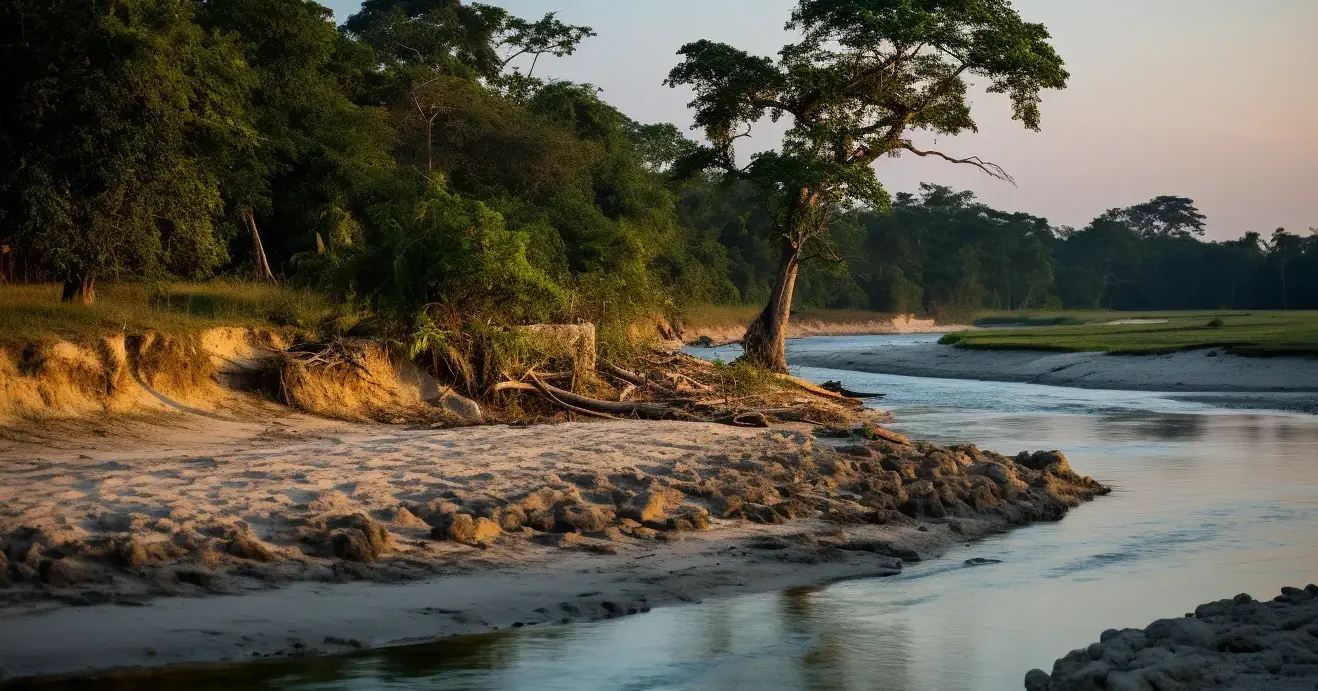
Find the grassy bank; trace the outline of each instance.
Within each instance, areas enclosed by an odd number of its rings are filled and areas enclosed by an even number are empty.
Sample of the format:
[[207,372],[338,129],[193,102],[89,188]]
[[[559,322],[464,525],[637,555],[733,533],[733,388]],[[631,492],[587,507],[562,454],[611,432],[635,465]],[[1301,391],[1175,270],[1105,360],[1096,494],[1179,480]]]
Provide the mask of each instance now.
[[0,286],[0,345],[16,345],[60,339],[83,341],[118,332],[153,330],[168,333],[182,333],[222,326],[272,327],[313,330],[325,320],[336,317],[336,307],[328,301],[313,293],[272,285],[217,281],[204,283],[172,283],[153,288],[139,284],[106,284],[99,288],[97,302],[93,306],[60,302],[61,286],[54,284]]
[[1223,347],[1234,353],[1249,355],[1318,355],[1318,311],[1208,312],[1082,312],[1047,313],[995,313],[983,315],[975,324],[984,330],[949,334],[942,342],[967,348],[1102,352],[1126,354],[1154,354],[1196,349]]

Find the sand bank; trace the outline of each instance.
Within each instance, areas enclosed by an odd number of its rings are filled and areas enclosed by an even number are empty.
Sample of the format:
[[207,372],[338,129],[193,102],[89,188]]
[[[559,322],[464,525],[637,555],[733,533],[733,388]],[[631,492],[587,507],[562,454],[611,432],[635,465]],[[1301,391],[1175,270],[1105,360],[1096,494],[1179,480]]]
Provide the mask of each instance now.
[[1018,382],[1085,388],[1173,392],[1275,392],[1318,393],[1318,358],[1290,357],[1255,358],[1230,355],[1214,350],[1180,352],[1166,355],[1133,356],[1096,353],[1057,353],[1017,350],[976,350],[936,344],[920,344],[801,354],[792,359],[792,365],[910,376]]
[[[848,321],[836,321],[814,318],[794,317],[789,323],[787,337],[791,339],[824,336],[875,335],[936,333],[965,330],[972,327],[938,324],[932,319],[921,319],[912,315],[899,315],[888,319],[872,319]],[[706,337],[717,343],[739,341],[744,335],[748,322],[744,324],[690,324],[684,328],[682,336],[685,341],[692,342]]]
[[1042,453],[1009,458],[967,446],[947,448],[874,441],[835,451],[809,436],[807,428],[752,430],[691,423],[621,422],[439,430],[319,421],[294,415],[259,424],[179,415],[169,423],[107,423],[88,438],[87,422],[9,433],[0,442],[0,527],[7,582],[0,587],[0,667],[10,676],[48,675],[114,668],[346,651],[505,628],[640,614],[667,603],[900,572],[903,561],[933,555],[977,537],[1034,521],[1052,520],[1107,489],[1074,473],[1060,454]]

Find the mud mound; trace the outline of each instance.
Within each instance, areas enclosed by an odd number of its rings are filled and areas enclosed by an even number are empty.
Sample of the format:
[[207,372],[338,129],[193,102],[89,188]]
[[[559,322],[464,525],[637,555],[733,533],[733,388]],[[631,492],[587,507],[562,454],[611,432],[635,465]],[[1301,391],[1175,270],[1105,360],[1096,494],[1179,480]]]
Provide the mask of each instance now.
[[1200,606],[1187,618],[1159,620],[1144,629],[1108,630],[1101,635],[1100,641],[1057,660],[1051,675],[1039,670],[1031,671],[1024,682],[1027,691],[1096,691],[1104,689],[1156,690],[1179,689],[1310,691],[1318,684],[1318,586],[1310,585],[1303,589],[1286,588],[1271,602],[1259,602],[1247,595]]

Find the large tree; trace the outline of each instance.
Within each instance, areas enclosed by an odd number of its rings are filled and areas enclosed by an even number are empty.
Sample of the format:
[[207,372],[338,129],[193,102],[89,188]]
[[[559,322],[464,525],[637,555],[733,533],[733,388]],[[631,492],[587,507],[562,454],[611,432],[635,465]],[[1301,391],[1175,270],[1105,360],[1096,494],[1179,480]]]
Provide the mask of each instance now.
[[[685,59],[670,73],[667,84],[693,88],[696,125],[703,129],[709,143],[683,161],[685,171],[717,169],[729,180],[748,180],[774,214],[780,254],[778,277],[765,310],[749,327],[743,340],[747,357],[763,367],[785,371],[785,340],[795,286],[802,263],[816,256],[834,254],[829,241],[830,217],[853,205],[885,208],[890,201],[873,168],[878,158],[906,153],[975,166],[994,177],[1010,179],[1003,169],[974,157],[957,157],[916,144],[911,135],[919,130],[950,135],[976,129],[967,97],[972,79],[1010,98],[1014,118],[1030,129],[1039,129],[1041,91],[1064,88],[1068,77],[1043,25],[1025,22],[1006,0],[801,0],[786,28],[799,32],[800,40],[784,47],[776,59],[754,56],[728,45],[704,40],[684,46],[679,53]],[[778,150],[755,154],[742,166],[735,146],[766,119],[775,120],[792,119]]]
[[194,3],[188,0],[15,0],[0,4],[0,94],[0,203],[22,246],[65,283],[64,298],[94,299],[96,279],[107,277],[205,274],[224,261],[224,240],[212,221],[221,206],[220,179],[226,152],[249,143],[253,136],[244,107],[251,81],[239,52],[228,38],[205,33],[193,20]]

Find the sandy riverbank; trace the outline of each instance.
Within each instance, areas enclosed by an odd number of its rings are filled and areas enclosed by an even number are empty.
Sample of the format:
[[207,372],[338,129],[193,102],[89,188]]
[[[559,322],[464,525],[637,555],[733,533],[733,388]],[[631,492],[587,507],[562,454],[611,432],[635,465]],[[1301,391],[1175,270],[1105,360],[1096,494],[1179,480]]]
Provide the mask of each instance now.
[[1037,669],[1025,678],[1026,691],[1101,691],[1105,689],[1195,689],[1221,691],[1312,691],[1318,678],[1318,585],[1308,585],[1305,589],[1286,588],[1272,602],[1261,602],[1243,594],[1231,599],[1202,605],[1183,618],[1159,620],[1144,629],[1110,630],[1103,633],[1100,641],[1057,660],[1051,675]]
[[157,421],[100,426],[83,421],[5,436],[0,443],[0,530],[8,563],[0,597],[0,667],[10,676],[61,674],[100,669],[345,651],[368,646],[396,645],[515,626],[622,616],[679,601],[897,573],[903,560],[934,555],[979,536],[1038,520],[1054,520],[1106,488],[1075,474],[1058,454],[1028,454],[1012,459],[973,448],[869,442],[838,452],[809,437],[807,428],[750,430],[703,424],[630,422],[438,430],[332,423],[292,415],[262,424],[178,415],[165,427]]
[[[921,319],[911,315],[899,315],[891,318],[840,321],[807,317],[793,317],[789,323],[787,338],[792,339],[825,336],[915,334],[928,333],[939,333],[965,330],[973,327],[942,324],[938,324],[932,319]],[[685,341],[693,342],[706,337],[718,344],[738,341],[744,336],[749,320],[744,323],[703,324],[699,322],[685,325],[682,335]]]
[[1288,357],[1259,358],[1230,355],[1213,350],[1180,352],[1166,355],[1131,356],[1096,353],[1057,353],[1036,351],[963,349],[948,345],[923,344],[801,354],[791,359],[793,365],[911,376],[1033,383],[1069,387],[1176,392],[1267,392],[1318,393],[1318,358]]

